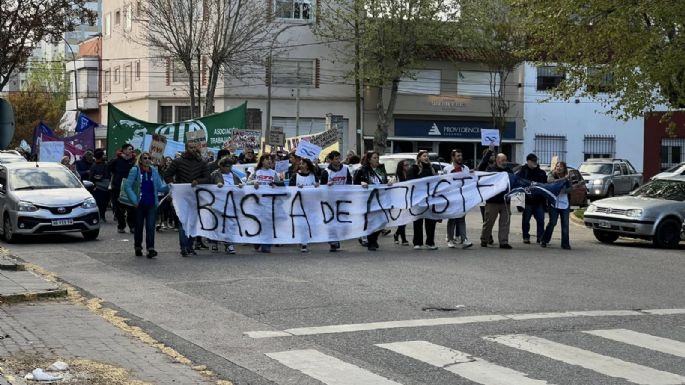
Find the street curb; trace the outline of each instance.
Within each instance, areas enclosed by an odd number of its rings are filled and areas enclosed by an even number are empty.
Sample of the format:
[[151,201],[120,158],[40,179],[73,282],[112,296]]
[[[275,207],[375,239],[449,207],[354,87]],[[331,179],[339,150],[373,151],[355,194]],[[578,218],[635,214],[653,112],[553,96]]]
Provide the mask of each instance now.
[[13,262],[11,262],[7,260],[0,260],[0,270],[9,271],[25,271],[26,269],[24,264]]
[[571,211],[570,220],[579,225],[585,226],[584,221],[583,219],[579,218],[572,212]]
[[29,292],[18,294],[4,295],[0,295],[0,303],[12,303],[29,302],[34,301],[39,299],[54,298],[59,298],[67,296],[67,289],[57,289],[55,290],[33,292]]

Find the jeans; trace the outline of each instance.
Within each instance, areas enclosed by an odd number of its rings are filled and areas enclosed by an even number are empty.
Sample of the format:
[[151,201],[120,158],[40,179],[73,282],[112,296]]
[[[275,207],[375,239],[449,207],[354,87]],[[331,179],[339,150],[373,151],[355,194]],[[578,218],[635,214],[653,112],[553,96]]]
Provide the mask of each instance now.
[[193,237],[187,236],[182,224],[179,224],[178,232],[179,236],[179,242],[181,251],[186,250],[192,250],[193,244]]
[[418,219],[413,222],[413,229],[414,233],[413,240],[413,244],[416,246],[423,246],[423,231],[424,223],[425,221],[426,239],[425,244],[429,246],[434,246],[435,242],[434,238],[436,225],[437,221],[429,219]]
[[535,203],[526,203],[522,216],[522,222],[523,240],[530,240],[530,225],[531,217],[534,217],[537,225],[536,232],[537,241],[540,242],[543,236],[545,230],[544,225],[544,208],[543,204]]
[[134,249],[142,249],[143,228],[145,230],[145,238],[146,248],[149,250],[154,248],[155,227],[156,221],[156,207],[153,205],[144,205],[140,204],[136,209],[135,207],[136,222],[134,234]]
[[561,218],[561,243],[562,247],[570,247],[569,234],[569,221],[570,209],[564,209],[550,208],[550,212],[549,214],[550,218],[543,237],[542,242],[548,244],[551,240],[552,235],[556,224],[559,217]]
[[457,218],[449,219],[447,223],[447,235],[448,241],[456,241],[458,236],[462,241],[467,239],[466,230],[466,226],[465,217],[460,217],[462,218]]
[[96,189],[93,192],[94,199],[95,199],[98,207],[99,213],[101,219],[105,219],[105,215],[110,198],[109,191]]

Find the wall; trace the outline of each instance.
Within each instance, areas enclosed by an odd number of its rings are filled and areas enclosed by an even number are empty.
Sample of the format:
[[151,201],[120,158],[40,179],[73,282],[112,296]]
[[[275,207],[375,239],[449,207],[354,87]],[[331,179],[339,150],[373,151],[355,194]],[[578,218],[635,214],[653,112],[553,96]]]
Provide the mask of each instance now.
[[661,147],[662,139],[670,138],[675,139],[679,138],[685,140],[685,111],[673,112],[672,121],[677,124],[675,130],[672,135],[667,132],[668,123],[661,123],[660,120],[664,112],[657,112],[646,115],[644,122],[644,145],[643,149],[644,161],[644,176],[645,180],[660,172],[661,172]]

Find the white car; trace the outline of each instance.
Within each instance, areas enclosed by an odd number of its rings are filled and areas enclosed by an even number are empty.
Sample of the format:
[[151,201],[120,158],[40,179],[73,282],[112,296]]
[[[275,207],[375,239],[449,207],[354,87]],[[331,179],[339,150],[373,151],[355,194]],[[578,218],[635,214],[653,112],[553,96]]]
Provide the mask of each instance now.
[[15,242],[19,236],[52,233],[81,232],[86,240],[95,240],[99,234],[100,221],[98,209],[95,200],[85,187],[93,187],[91,182],[82,182],[68,169],[59,163],[45,162],[19,162],[0,165],[0,215],[2,219],[2,235],[8,243]]
[[658,179],[666,178],[676,176],[681,176],[685,175],[685,162],[682,162],[658,174],[657,174],[650,178],[651,180]]

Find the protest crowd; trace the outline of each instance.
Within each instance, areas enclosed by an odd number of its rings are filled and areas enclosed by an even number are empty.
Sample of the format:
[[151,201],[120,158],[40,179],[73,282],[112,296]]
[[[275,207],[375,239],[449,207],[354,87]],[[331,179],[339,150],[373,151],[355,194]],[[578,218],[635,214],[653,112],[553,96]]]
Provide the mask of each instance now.
[[[236,253],[236,243],[190,236],[183,227],[172,202],[169,185],[173,184],[212,185],[221,188],[277,189],[283,186],[295,186],[299,188],[324,188],[335,185],[357,185],[364,189],[373,189],[378,186],[436,176],[427,151],[419,151],[414,162],[401,160],[391,179],[379,159],[379,154],[370,150],[361,157],[349,150],[344,160],[338,151],[332,151],[326,155],[326,164],[319,165],[318,158],[311,159],[281,150],[272,153],[256,154],[253,149],[247,149],[238,155],[222,148],[215,156],[204,154],[194,142],[187,141],[184,152],[177,153],[175,158],[158,156],[154,159],[150,152],[137,150],[127,142],[108,160],[103,149],[89,150],[77,161],[70,165],[68,157],[61,162],[83,181],[88,180],[94,184],[92,191],[103,223],[107,222],[107,210],[111,208],[118,233],[134,233],[134,252],[136,256],[156,257],[155,232],[170,230],[178,231],[180,254],[184,257],[196,255],[198,250],[209,249],[214,252]],[[552,200],[540,195],[526,194],[521,226],[524,244],[531,243],[531,219],[535,220],[535,240],[542,247],[546,247],[559,220],[561,229],[561,247],[569,250],[569,204],[568,189],[570,185],[567,181]],[[479,237],[481,248],[494,246],[493,229],[497,222],[497,244],[500,249],[512,249],[509,240],[511,208],[509,191],[502,191],[481,203],[482,229],[480,235],[472,234],[473,238]],[[483,154],[483,158],[474,171],[464,165],[462,150],[454,149],[451,153],[451,164],[443,169],[443,174],[465,175],[478,171],[512,174],[505,154],[495,152],[495,148],[492,144]],[[528,154],[526,162],[516,174],[517,179],[540,184],[563,181],[568,177],[568,171],[564,162],[558,162],[550,176],[538,167],[536,154]],[[436,225],[440,220],[419,218],[413,221],[413,249],[436,250]],[[467,233],[465,215],[447,220],[446,242],[449,248],[469,248],[474,246]],[[370,251],[378,250],[378,237],[391,235],[392,229],[384,228],[359,238],[359,243]],[[393,237],[394,243],[403,246],[410,246],[406,233],[406,225],[397,226]],[[254,249],[266,253],[271,252],[273,244],[253,244]],[[331,253],[341,249],[340,238],[329,242]],[[298,246],[302,252],[307,252],[310,245],[303,243]],[[240,171],[233,167],[238,164],[247,166]],[[278,162],[281,169],[275,170]],[[287,160],[287,171],[283,166]]]

